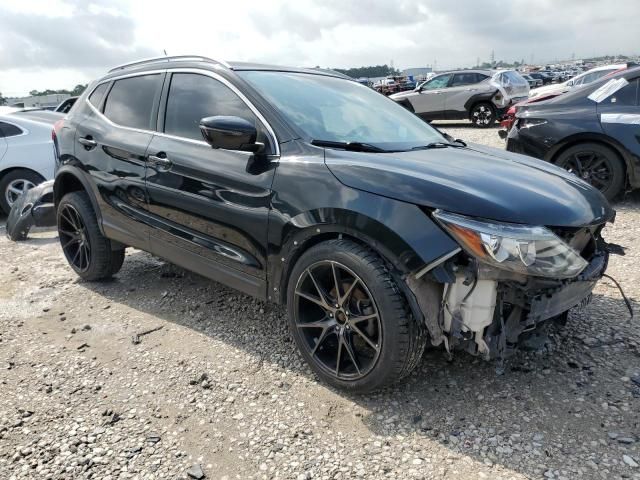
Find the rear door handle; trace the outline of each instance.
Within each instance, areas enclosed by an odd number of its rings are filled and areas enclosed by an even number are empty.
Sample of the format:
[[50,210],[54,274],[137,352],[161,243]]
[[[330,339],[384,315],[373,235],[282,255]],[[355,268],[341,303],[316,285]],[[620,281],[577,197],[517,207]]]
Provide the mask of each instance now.
[[88,150],[95,148],[97,146],[97,142],[89,135],[90,136],[83,137],[79,137],[77,141],[82,145]]
[[162,151],[156,155],[150,155],[147,157],[148,161],[151,165],[155,166],[157,170],[162,171],[168,171],[172,167],[172,163],[166,156]]

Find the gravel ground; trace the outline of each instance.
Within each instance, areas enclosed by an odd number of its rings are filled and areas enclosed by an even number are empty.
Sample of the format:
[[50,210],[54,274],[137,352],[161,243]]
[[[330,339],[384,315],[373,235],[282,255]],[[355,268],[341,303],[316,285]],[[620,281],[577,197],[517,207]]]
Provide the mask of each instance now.
[[[129,251],[122,271],[109,283],[80,282],[67,266],[53,231],[36,231],[27,242],[13,243],[4,238],[4,219],[0,224],[0,479],[240,478],[325,479],[436,479],[625,478],[640,479],[640,339],[636,322],[631,324],[618,291],[608,279],[599,282],[591,305],[572,313],[566,329],[552,333],[551,343],[543,352],[519,353],[509,361],[504,375],[496,375],[495,366],[461,353],[448,363],[439,350],[428,351],[417,371],[399,386],[374,395],[350,396],[321,385],[303,364],[287,334],[282,309],[252,299],[138,251]],[[640,297],[640,194],[619,202],[617,223],[606,228],[606,238],[629,247],[625,257],[612,257],[609,273],[620,281],[637,310]],[[475,130],[462,123],[438,125],[458,138],[502,147],[495,129]]]

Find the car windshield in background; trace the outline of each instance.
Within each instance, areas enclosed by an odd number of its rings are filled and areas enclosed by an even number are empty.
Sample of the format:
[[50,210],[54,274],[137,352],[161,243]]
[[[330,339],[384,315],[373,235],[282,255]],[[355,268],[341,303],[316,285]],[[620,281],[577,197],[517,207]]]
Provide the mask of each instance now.
[[437,131],[401,106],[383,96],[371,89],[355,82],[328,76],[300,73],[264,71],[240,71],[239,74],[280,110],[291,123],[299,128],[318,145],[334,143],[336,148],[340,148],[339,144],[364,145],[371,147],[366,151],[392,151],[407,150],[435,143],[447,143],[446,139]]

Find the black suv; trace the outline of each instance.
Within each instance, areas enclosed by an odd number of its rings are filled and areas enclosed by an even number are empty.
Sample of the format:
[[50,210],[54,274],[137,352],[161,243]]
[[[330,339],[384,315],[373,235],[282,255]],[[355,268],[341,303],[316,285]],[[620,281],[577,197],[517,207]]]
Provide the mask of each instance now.
[[58,161],[54,192],[60,242],[71,267],[85,280],[100,280],[115,274],[123,264],[125,247],[137,247],[261,299],[287,305],[291,332],[306,361],[323,380],[354,392],[379,388],[407,375],[416,366],[427,343],[498,359],[513,351],[524,333],[586,300],[607,266],[607,245],[599,234],[614,213],[600,193],[577,177],[544,162],[507,152],[465,144],[442,134],[393,101],[348,78],[329,71],[219,62],[201,57],[169,57],[116,67],[88,88],[54,132]]

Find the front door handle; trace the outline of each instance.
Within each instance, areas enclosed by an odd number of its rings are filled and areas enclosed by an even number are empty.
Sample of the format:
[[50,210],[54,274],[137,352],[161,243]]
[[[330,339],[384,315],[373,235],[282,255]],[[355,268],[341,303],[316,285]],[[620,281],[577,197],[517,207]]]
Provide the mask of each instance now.
[[162,151],[156,155],[150,155],[147,157],[150,164],[156,167],[157,170],[162,171],[168,171],[172,167],[172,163],[166,156]]
[[79,137],[77,141],[82,145],[88,150],[95,148],[97,146],[97,142],[90,136],[85,136],[87,137]]

